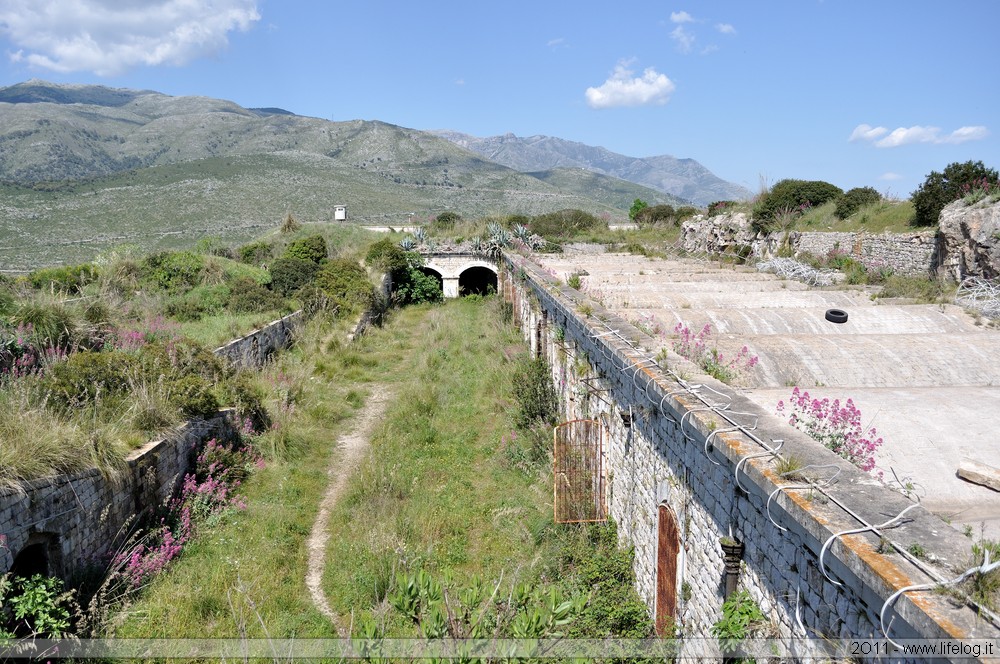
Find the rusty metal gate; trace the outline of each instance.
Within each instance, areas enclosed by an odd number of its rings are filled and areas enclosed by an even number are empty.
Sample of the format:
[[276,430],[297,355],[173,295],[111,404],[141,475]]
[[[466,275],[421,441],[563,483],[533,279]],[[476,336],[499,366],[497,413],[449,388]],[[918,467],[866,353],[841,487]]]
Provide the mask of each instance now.
[[658,506],[658,545],[657,549],[655,625],[657,634],[662,637],[672,636],[677,604],[677,577],[678,557],[680,550],[680,541],[677,521],[671,509],[665,503]]
[[603,463],[603,449],[604,427],[599,420],[582,419],[568,421],[554,428],[554,505],[555,521],[559,523],[606,521],[605,494],[605,481]]

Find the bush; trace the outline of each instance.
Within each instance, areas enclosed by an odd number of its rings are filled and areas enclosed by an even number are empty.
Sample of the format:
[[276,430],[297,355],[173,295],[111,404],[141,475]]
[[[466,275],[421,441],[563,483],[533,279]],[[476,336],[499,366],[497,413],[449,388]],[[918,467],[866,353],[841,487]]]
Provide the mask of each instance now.
[[198,284],[205,264],[203,256],[192,252],[182,251],[168,252],[152,253],[144,259],[140,266],[141,277],[146,284],[154,288],[172,293],[186,291]]
[[68,408],[80,407],[94,402],[99,396],[104,397],[123,394],[129,388],[129,380],[136,367],[135,357],[119,351],[96,352],[88,351],[81,351],[69,355],[65,362],[56,363],[45,377],[43,385],[55,404]]
[[710,203],[707,208],[707,215],[710,217],[725,214],[737,205],[737,201],[727,200],[721,200]]
[[273,245],[265,241],[259,241],[240,246],[238,250],[238,255],[241,262],[253,265],[262,265],[273,257]]
[[648,203],[638,198],[635,198],[629,210],[629,220],[635,221],[637,217],[642,211],[648,207]]
[[47,268],[37,270],[28,275],[28,279],[34,288],[47,290],[52,288],[73,293],[79,292],[83,286],[95,280],[98,275],[96,268],[90,264],[80,264],[82,265]]
[[877,203],[881,200],[881,196],[878,191],[871,187],[861,187],[851,189],[836,200],[835,214],[839,219],[846,220],[856,212],[860,208]]
[[238,313],[257,313],[285,308],[285,300],[281,296],[265,287],[253,279],[244,277],[236,280],[230,285],[230,295],[226,305],[229,310]]
[[676,215],[676,211],[672,206],[665,204],[662,204],[644,208],[637,213],[633,221],[640,225],[649,225],[667,222],[673,219]]
[[290,297],[313,281],[320,269],[318,263],[298,258],[280,258],[273,262],[270,268],[272,289],[283,297]]
[[316,277],[316,285],[328,296],[341,314],[369,306],[373,301],[375,292],[366,272],[358,263],[348,259],[334,259],[327,263],[319,272]]
[[551,241],[557,241],[568,240],[579,234],[607,227],[607,223],[591,214],[575,209],[565,209],[556,212],[540,215],[533,218],[530,224],[531,231]]
[[165,384],[167,397],[170,403],[186,415],[192,417],[210,418],[220,409],[218,400],[212,391],[212,385],[204,378],[194,373],[176,377]]
[[682,206],[676,210],[675,214],[676,218],[676,223],[679,224],[685,220],[699,213],[699,209],[691,206]]
[[437,216],[433,221],[434,225],[440,228],[445,229],[453,227],[458,222],[462,220],[461,215],[453,211],[445,211]]
[[205,315],[215,314],[223,311],[231,295],[231,288],[225,285],[214,285],[212,286],[199,286],[192,289],[183,295],[179,295],[167,301],[164,310],[167,315],[179,321],[198,321]]
[[963,163],[953,163],[948,165],[942,173],[932,171],[925,180],[911,196],[916,213],[914,223],[920,226],[933,226],[938,224],[940,213],[946,205],[961,198],[964,194],[963,187],[971,187],[985,179],[991,182],[997,181],[999,175],[995,169],[987,168],[982,161],[968,161]]
[[371,244],[365,258],[365,263],[375,269],[384,272],[394,272],[406,268],[408,265],[406,252],[395,242],[386,237]]
[[554,424],[558,409],[558,396],[553,385],[550,367],[544,358],[522,361],[513,380],[514,394],[518,406],[515,415],[515,424],[520,428],[526,430],[539,423]]
[[774,222],[779,215],[791,212],[799,212],[809,207],[817,206],[835,199],[844,193],[840,188],[824,181],[810,181],[786,179],[779,182],[759,198],[753,209],[754,227],[759,230],[767,232],[773,230]]
[[393,274],[394,291],[398,301],[402,305],[429,302],[439,302],[443,300],[443,291],[440,282],[433,276],[421,271],[418,267],[414,266],[405,268]]
[[307,260],[318,264],[328,257],[328,249],[325,239],[320,235],[312,235],[291,242],[286,248],[283,257]]

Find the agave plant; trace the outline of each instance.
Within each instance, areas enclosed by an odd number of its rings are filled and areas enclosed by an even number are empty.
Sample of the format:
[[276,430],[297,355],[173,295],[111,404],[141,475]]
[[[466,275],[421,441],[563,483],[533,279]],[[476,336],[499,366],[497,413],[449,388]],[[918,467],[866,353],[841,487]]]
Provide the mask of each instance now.
[[512,233],[516,239],[520,241],[526,245],[530,245],[531,231],[524,225],[518,224],[512,227]]
[[470,239],[472,251],[478,253],[484,251],[484,242],[482,236],[476,236]]
[[413,236],[417,244],[421,245],[426,243],[428,238],[425,228],[418,228],[413,231]]
[[405,251],[413,251],[417,245],[413,238],[409,237],[405,237],[399,242],[399,246]]

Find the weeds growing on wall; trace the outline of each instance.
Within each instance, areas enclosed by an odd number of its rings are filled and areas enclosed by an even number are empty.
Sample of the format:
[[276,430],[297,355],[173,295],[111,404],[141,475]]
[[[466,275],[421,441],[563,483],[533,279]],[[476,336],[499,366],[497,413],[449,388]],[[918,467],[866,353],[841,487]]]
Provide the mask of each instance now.
[[696,364],[709,375],[721,381],[729,383],[737,380],[753,369],[758,362],[758,356],[750,355],[748,347],[744,345],[733,357],[727,358],[716,348],[709,348],[708,344],[711,333],[711,326],[707,324],[697,333],[692,332],[688,326],[682,322],[675,325],[674,332],[678,337],[673,343],[674,351]]
[[862,414],[850,398],[845,401],[814,398],[806,391],[794,386],[789,402],[779,401],[776,408],[779,415],[788,417],[789,424],[806,433],[829,449],[866,472],[874,472],[881,479],[882,471],[875,471],[875,453],[884,441],[873,427],[865,428],[862,422]]

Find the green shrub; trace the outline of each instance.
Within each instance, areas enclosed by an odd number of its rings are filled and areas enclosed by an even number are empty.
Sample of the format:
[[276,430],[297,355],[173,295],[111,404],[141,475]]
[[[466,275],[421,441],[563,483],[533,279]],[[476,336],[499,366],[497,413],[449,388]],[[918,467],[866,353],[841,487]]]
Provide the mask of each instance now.
[[347,259],[334,259],[325,264],[317,275],[315,280],[318,288],[331,298],[332,304],[338,308],[338,312],[342,315],[368,306],[372,303],[375,293],[366,271],[357,262]]
[[648,203],[638,198],[635,198],[629,210],[629,220],[635,221],[637,217],[642,211],[648,207]]
[[676,211],[672,206],[665,204],[654,205],[643,209],[635,216],[634,221],[640,225],[649,225],[671,221],[676,216]]
[[321,267],[317,263],[299,258],[280,258],[273,262],[270,268],[272,290],[285,297],[290,297],[314,280]]
[[727,200],[721,200],[710,203],[707,208],[707,215],[710,217],[725,214],[737,205],[737,201]]
[[[6,577],[0,577],[0,616],[8,625],[0,624],[0,640],[7,640],[3,637],[28,636],[55,639],[61,638],[69,632],[71,624],[72,591],[65,593],[63,581],[57,578],[36,574],[29,578],[18,577],[8,584]],[[10,614],[5,615],[8,606]]]
[[150,287],[172,293],[176,293],[186,291],[200,283],[202,273],[205,263],[204,256],[186,251],[150,253],[140,264],[140,272],[142,280]]
[[393,272],[408,267],[407,254],[399,245],[388,238],[383,238],[370,245],[365,258],[365,263],[374,269],[384,272]]
[[607,223],[591,214],[575,209],[565,209],[556,212],[544,214],[534,217],[529,226],[532,232],[552,241],[561,241],[570,239],[579,234],[607,227]]
[[291,242],[286,248],[283,257],[290,258],[295,258],[310,261],[318,264],[328,257],[328,248],[325,239],[320,235],[312,235]]
[[915,211],[914,224],[922,226],[933,226],[938,224],[940,213],[946,205],[963,197],[964,192],[963,187],[971,187],[985,179],[990,182],[997,182],[998,174],[996,170],[985,166],[982,161],[971,161],[949,164],[942,173],[933,170],[911,196]]
[[91,264],[79,264],[81,265],[46,268],[36,270],[28,275],[29,280],[34,288],[47,290],[52,289],[74,293],[78,292],[86,285],[96,280],[98,273],[96,267]]
[[430,302],[439,302],[443,300],[443,292],[441,283],[432,275],[426,273],[414,266],[405,268],[394,273],[393,278],[394,292],[398,301],[402,305]]
[[241,278],[232,282],[229,289],[230,293],[226,306],[228,310],[238,313],[257,313],[282,309],[286,306],[285,299],[278,294],[252,279],[246,278]]
[[176,377],[166,383],[165,387],[168,401],[186,415],[192,417],[208,418],[216,414],[219,408],[219,402],[212,390],[212,385],[204,377],[194,374],[189,374]]
[[437,227],[443,229],[447,229],[453,227],[458,222],[462,220],[461,215],[453,211],[446,211],[436,216],[432,223]]
[[676,223],[680,225],[683,221],[696,215],[701,211],[697,208],[692,206],[682,206],[675,211]]
[[571,525],[565,526],[571,535],[563,544],[561,565],[573,572],[570,579],[579,590],[590,595],[589,600],[581,613],[569,628],[567,636],[571,638],[649,638],[653,633],[653,624],[646,606],[635,590],[636,582],[632,565],[633,552],[618,545],[616,524],[610,520],[604,524]]
[[871,187],[861,187],[850,189],[836,200],[835,214],[838,218],[843,220],[847,219],[855,213],[860,208],[878,203],[882,198],[878,191]]
[[942,282],[934,278],[897,275],[892,275],[886,278],[878,297],[889,298],[911,298],[923,302],[933,303],[946,296],[946,287]]
[[838,187],[824,181],[809,181],[790,179],[785,179],[776,184],[758,199],[753,209],[753,225],[757,230],[768,232],[774,229],[776,217],[799,212],[810,207],[821,205],[842,195],[843,191]]
[[544,358],[522,360],[513,381],[514,395],[517,405],[515,416],[515,424],[522,429],[529,429],[538,423],[554,424],[558,409],[558,397],[552,381],[551,369]]
[[238,249],[238,257],[241,262],[253,265],[262,265],[273,257],[273,251],[274,247],[272,243],[265,241],[259,241],[240,246]]
[[202,254],[233,259],[236,253],[218,237],[205,237],[198,240],[195,246],[195,251]]
[[68,408],[81,407],[92,403],[98,398],[124,394],[127,390],[136,368],[136,358],[120,351],[97,352],[89,351],[80,351],[69,355],[65,361],[56,363],[46,375],[43,381],[44,389],[50,394],[50,398],[56,405]]
[[205,315],[216,314],[224,310],[231,296],[231,290],[229,286],[223,285],[215,285],[211,286],[198,286],[183,294],[173,297],[165,303],[164,310],[167,315],[180,321],[196,321]]

